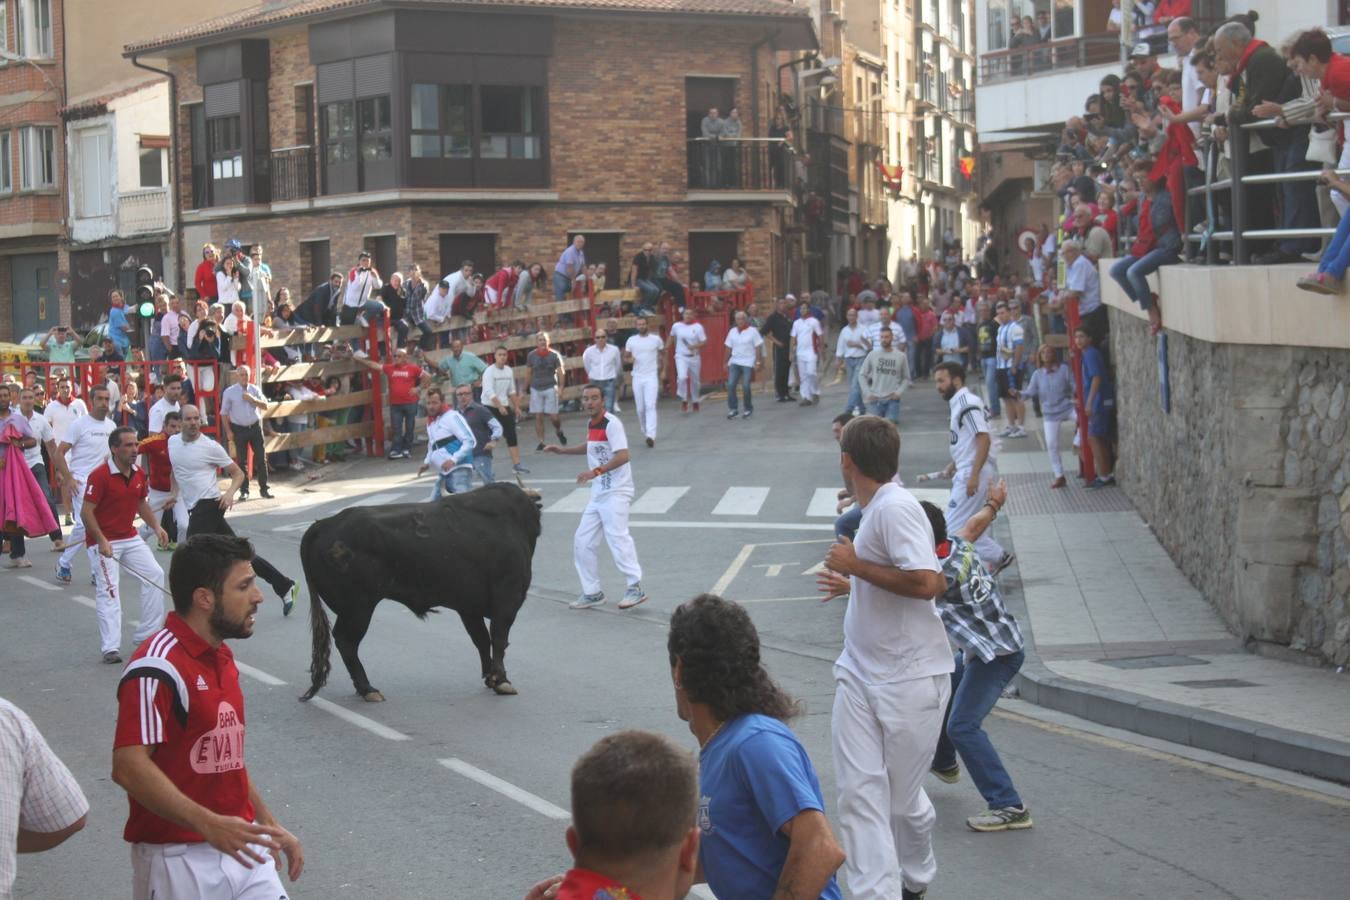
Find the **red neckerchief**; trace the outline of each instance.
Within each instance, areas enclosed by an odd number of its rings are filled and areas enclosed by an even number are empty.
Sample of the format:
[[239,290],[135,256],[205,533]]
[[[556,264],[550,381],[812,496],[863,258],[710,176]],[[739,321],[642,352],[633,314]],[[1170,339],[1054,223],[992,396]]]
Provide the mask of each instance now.
[[1258,39],[1253,39],[1248,44],[1229,78],[1229,90],[1236,93],[1236,86],[1238,78],[1240,77],[1254,52],[1261,47],[1267,46],[1265,42]]
[[442,415],[443,415],[444,411],[442,413],[438,413],[434,415],[428,415],[428,423],[429,424],[435,421]]

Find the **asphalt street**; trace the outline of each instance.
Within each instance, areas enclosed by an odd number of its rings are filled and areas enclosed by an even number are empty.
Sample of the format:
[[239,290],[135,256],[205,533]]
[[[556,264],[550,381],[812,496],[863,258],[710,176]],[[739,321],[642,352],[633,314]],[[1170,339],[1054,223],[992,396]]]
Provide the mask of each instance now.
[[[276,814],[303,842],[308,862],[293,897],[518,899],[537,878],[566,869],[567,774],[575,758],[604,733],[633,726],[667,733],[694,750],[696,742],[676,716],[665,650],[665,622],[679,602],[713,589],[748,605],[762,635],[768,668],[806,707],[794,726],[814,759],[831,810],[835,799],[829,737],[833,658],[840,647],[844,604],[816,602],[812,574],[831,535],[826,496],[839,487],[838,460],[828,424],[844,397],[834,386],[818,408],[804,409],[760,395],[754,419],[729,421],[714,398],[695,417],[663,401],[658,447],[634,447],[634,532],[651,601],[626,613],[613,609],[624,583],[602,549],[602,575],[610,606],[577,613],[564,606],[578,592],[570,545],[578,516],[571,480],[584,464],[578,457],[545,457],[526,448],[527,482],[545,495],[544,531],[534,561],[534,588],[514,627],[506,666],[520,695],[502,698],[483,688],[473,647],[453,614],[419,621],[397,604],[382,604],[361,650],[367,670],[388,701],[369,705],[356,696],[336,654],[333,677],[315,702],[299,704],[309,665],[308,599],[289,619],[269,594],[253,637],[233,645],[244,672],[250,773]],[[963,820],[983,807],[971,782],[927,784],[937,809],[939,874],[929,898],[1020,896],[1051,898],[1243,898],[1344,896],[1350,790],[1103,728],[1006,699],[987,725],[1036,821],[1030,831],[985,835],[968,832]],[[130,863],[121,835],[127,800],[109,777],[118,669],[100,664],[87,562],[77,560],[73,586],[57,587],[44,541],[34,541],[31,571],[0,571],[0,693],[26,710],[77,776],[92,804],[89,827],[55,852],[21,858],[17,897],[46,899],[128,896]],[[430,482],[412,480],[415,462],[365,461],[284,493],[282,499],[241,504],[229,518],[274,564],[299,577],[298,545],[306,523],[354,504],[421,500]],[[923,381],[905,397],[901,475],[909,482],[946,462],[945,405]],[[136,586],[124,577],[127,654],[136,613]],[[580,415],[567,421],[569,438],[584,439]],[[621,416],[634,438],[637,425],[628,405]]]

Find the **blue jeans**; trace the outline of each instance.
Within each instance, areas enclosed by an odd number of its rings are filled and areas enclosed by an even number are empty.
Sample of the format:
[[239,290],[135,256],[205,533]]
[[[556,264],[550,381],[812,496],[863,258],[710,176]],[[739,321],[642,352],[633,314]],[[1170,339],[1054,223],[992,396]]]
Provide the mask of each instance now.
[[605,409],[611,412],[616,412],[616,379],[606,379],[602,380],[594,380],[589,382],[600,388]]
[[1001,414],[1001,404],[996,381],[996,357],[989,357],[982,360],[985,389],[990,414],[996,416]]
[[411,452],[415,430],[415,424],[418,406],[416,402],[407,404],[391,404],[390,409],[391,439],[391,452]]
[[[1280,227],[1286,229],[1312,229],[1320,226],[1320,221],[1315,181],[1300,180],[1281,183],[1279,187],[1281,198],[1281,218]],[[1305,160],[1309,141],[1304,137],[1285,146],[1274,148],[1275,168],[1277,173],[1290,173],[1309,169],[1310,165]],[[1316,253],[1320,245],[1319,238],[1302,238],[1298,239],[1286,239],[1279,242],[1279,250],[1292,254]],[[1312,163],[1311,168],[1316,169],[1319,165]]]
[[437,478],[432,499],[437,501],[446,493],[456,494],[469,492],[472,488],[472,477],[475,469],[471,467],[460,466],[447,473],[443,474]]
[[862,507],[855,504],[852,508],[848,509],[837,518],[834,527],[836,537],[846,537],[853,540],[861,523],[862,513]]
[[1138,258],[1131,256],[1125,256],[1115,262],[1110,269],[1110,275],[1119,284],[1130,299],[1140,305],[1141,309],[1148,311],[1152,305],[1151,289],[1145,277],[1165,265],[1177,263],[1179,259],[1177,251],[1173,249],[1155,249]]
[[641,306],[648,308],[654,308],[659,300],[661,293],[661,287],[657,282],[650,280],[644,280],[638,279],[635,284],[641,296]]
[[887,400],[882,400],[868,404],[867,410],[868,414],[882,417],[898,424],[898,420],[900,411],[900,402],[899,398],[892,398]]
[[553,274],[553,282],[554,298],[556,302],[560,302],[567,298],[570,294],[572,289],[572,280],[561,273],[555,270]]
[[845,362],[849,386],[849,392],[847,402],[847,411],[853,411],[863,407],[861,389],[858,376],[864,357],[846,357]]
[[955,670],[952,676],[952,693],[944,725],[933,760],[933,767],[945,769],[955,765],[957,752],[990,809],[1022,806],[1022,802],[997,752],[982,727],[982,722],[994,707],[1004,688],[1019,670],[1024,660],[1024,653],[1019,651],[987,663],[975,656],[968,665],[963,665],[963,653],[957,652]]
[[729,410],[734,413],[738,411],[737,386],[741,384],[745,412],[753,411],[752,392],[752,383],[753,367],[734,364],[730,364],[727,385],[727,400]]
[[495,477],[493,465],[493,457],[489,451],[481,455],[475,455],[473,458],[473,472],[479,476],[485,486],[495,482]]
[[1330,242],[1322,257],[1318,267],[1318,272],[1327,273],[1337,280],[1343,279],[1347,270],[1350,266],[1350,215],[1342,217]]

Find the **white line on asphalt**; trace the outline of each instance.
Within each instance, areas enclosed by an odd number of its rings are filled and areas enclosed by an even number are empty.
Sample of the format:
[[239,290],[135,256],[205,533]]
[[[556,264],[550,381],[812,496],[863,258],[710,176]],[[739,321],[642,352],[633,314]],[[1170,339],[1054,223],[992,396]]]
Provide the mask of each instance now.
[[441,765],[513,800],[549,818],[561,821],[571,820],[571,813],[548,801],[457,758],[443,758],[438,760]]
[[589,487],[581,487],[572,491],[548,507],[544,512],[552,512],[579,513],[585,509],[589,502],[591,491]]
[[726,529],[750,532],[765,530],[770,531],[809,531],[813,532],[832,531],[832,523],[782,523],[751,521],[676,521],[654,520],[629,520],[629,528],[721,529]]
[[823,595],[816,596],[786,597],[752,598],[736,597],[736,602],[741,603],[763,603],[778,602],[801,601],[812,600],[821,602]]
[[541,478],[527,477],[522,476],[522,480],[525,481],[527,488],[537,484],[576,484],[576,478]]
[[17,576],[21,580],[35,587],[48,591],[57,591],[62,590],[60,586],[52,584],[34,576],[28,575]]
[[261,670],[241,662],[236,659],[235,664],[239,672],[269,686],[283,686],[287,682]]
[[752,544],[744,544],[741,549],[728,567],[712,588],[711,593],[718,595],[723,595],[750,557],[756,545]]
[[945,507],[950,499],[950,490],[942,488],[908,488],[911,494],[919,501],[928,501],[940,507]]
[[764,487],[732,486],[728,488],[712,511],[712,515],[728,515],[753,516],[758,514],[769,494],[770,488]]
[[689,486],[677,486],[675,487],[653,487],[646,490],[630,507],[630,513],[637,514],[662,514],[668,512],[675,503],[689,490]]
[[309,703],[349,723],[357,726],[377,736],[394,741],[403,741],[412,740],[409,736],[362,715],[354,712],[320,697],[313,697]]
[[69,598],[75,602],[92,609],[97,609],[97,604],[93,599],[82,595],[70,595]]
[[838,501],[838,488],[830,488],[816,488],[805,515],[811,517],[835,517],[839,514],[835,512]]
[[347,504],[348,507],[375,506],[402,500],[404,496],[404,493],[387,492],[374,494],[360,499],[354,502]]
[[274,527],[270,530],[275,533],[284,533],[302,531],[307,530],[313,523],[313,521],[303,521]]

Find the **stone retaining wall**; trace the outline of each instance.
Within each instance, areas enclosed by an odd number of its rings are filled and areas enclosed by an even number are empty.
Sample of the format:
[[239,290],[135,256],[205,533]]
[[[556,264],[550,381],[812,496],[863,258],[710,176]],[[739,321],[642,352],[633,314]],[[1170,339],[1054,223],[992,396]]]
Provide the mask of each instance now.
[[1171,413],[1164,412],[1160,403],[1158,349],[1144,321],[1111,309],[1112,356],[1118,379],[1120,451],[1117,479],[1179,566],[1240,636],[1304,651],[1338,666],[1350,662],[1350,441],[1347,433],[1350,399],[1350,351],[1210,343],[1174,333],[1168,335]]

